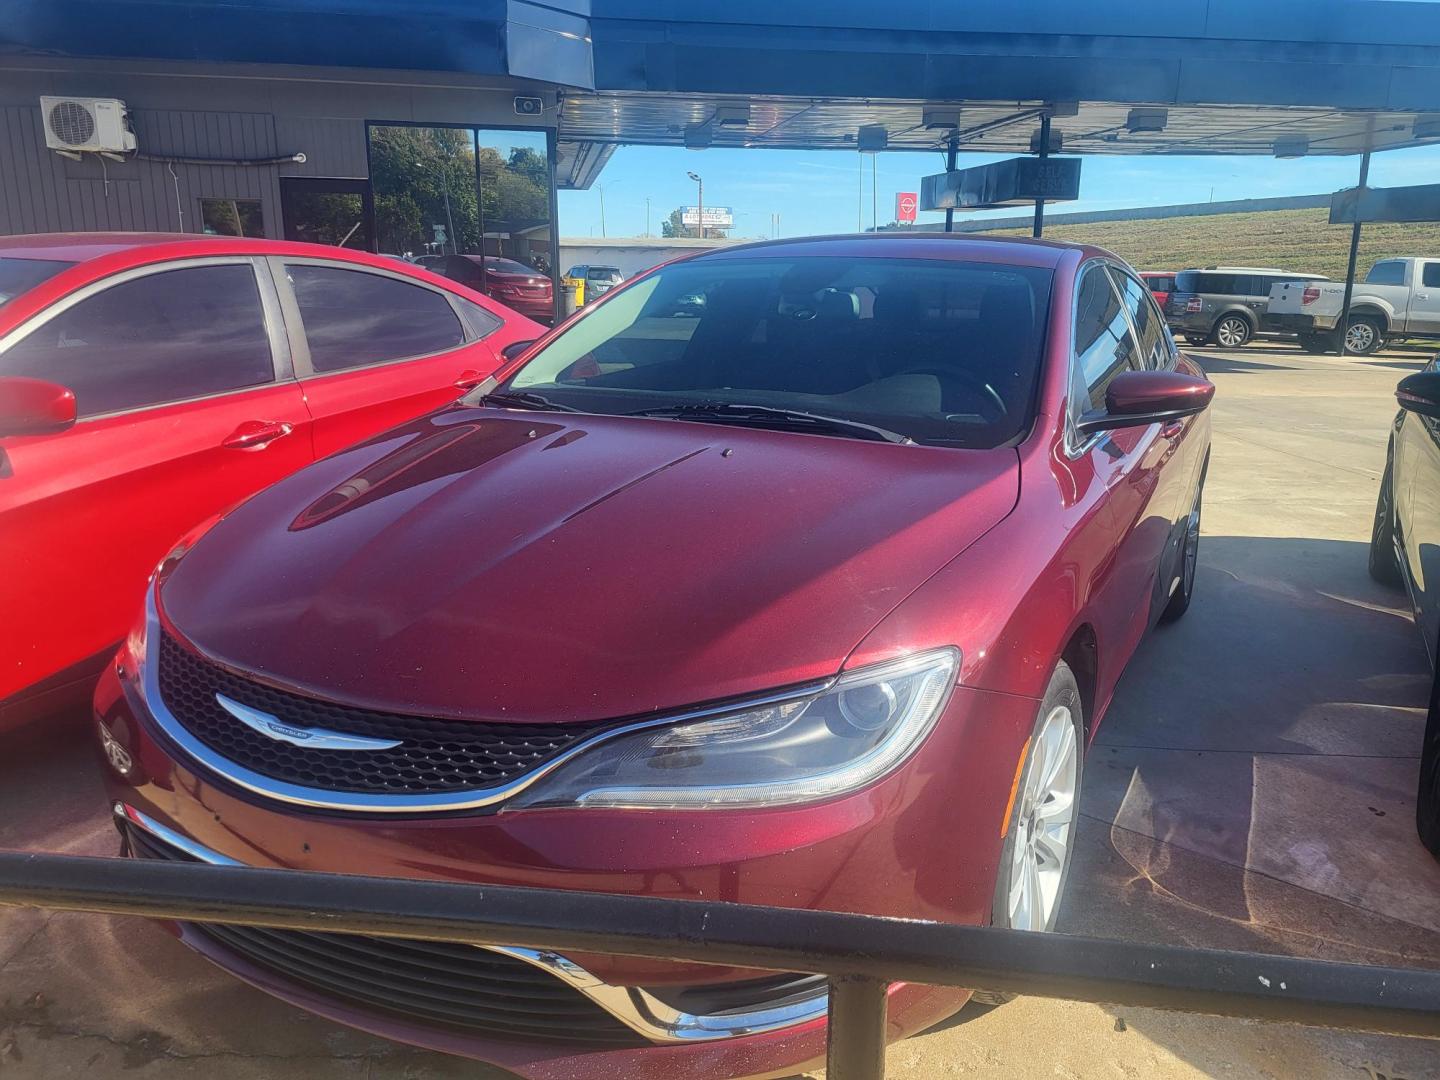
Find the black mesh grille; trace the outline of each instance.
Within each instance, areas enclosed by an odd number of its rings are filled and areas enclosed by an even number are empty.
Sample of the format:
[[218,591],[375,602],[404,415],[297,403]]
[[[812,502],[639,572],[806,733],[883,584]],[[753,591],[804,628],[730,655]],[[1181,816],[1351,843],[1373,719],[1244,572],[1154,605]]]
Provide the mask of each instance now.
[[[437,794],[483,789],[515,780],[583,739],[612,725],[527,726],[444,720],[384,713],[337,705],[269,688],[234,674],[196,655],[167,633],[161,633],[158,676],[162,701],[180,724],[214,752],[254,772],[286,783],[338,792],[373,794]],[[216,693],[270,714],[288,725],[401,741],[399,746],[385,750],[329,750],[301,747],[269,738],[243,724],[218,704]]]
[[[614,1046],[645,1046],[648,1042],[579,993],[542,970],[520,960],[473,946],[361,936],[274,930],[253,927],[187,924],[188,928],[249,961],[301,985],[362,1008],[443,1029],[520,1040]],[[194,860],[145,832],[126,823],[125,834],[132,857],[184,861]]]

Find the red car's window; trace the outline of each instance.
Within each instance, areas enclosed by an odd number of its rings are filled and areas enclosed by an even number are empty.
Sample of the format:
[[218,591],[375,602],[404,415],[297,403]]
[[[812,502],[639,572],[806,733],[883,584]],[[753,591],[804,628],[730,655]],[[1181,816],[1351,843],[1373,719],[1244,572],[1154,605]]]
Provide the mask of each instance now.
[[1145,367],[1152,369],[1168,368],[1171,356],[1163,320],[1148,289],[1124,272],[1111,268],[1111,273],[1117,287],[1122,293],[1125,305],[1139,339],[1139,354]]
[[466,335],[447,297],[434,290],[370,272],[307,264],[288,264],[287,271],[300,310],[314,372],[326,373],[387,361],[437,353],[463,345]]
[[0,374],[29,376],[62,384],[75,392],[78,414],[83,417],[204,396],[273,382],[274,367],[263,309],[253,268],[248,263],[184,268],[159,272],[110,286],[49,319],[0,356]]
[[623,289],[563,332],[513,376],[508,386],[536,392],[583,411],[624,413],[718,403],[810,412],[880,427],[920,442],[971,447],[1000,446],[1028,429],[1039,368],[1053,272],[1047,269],[949,260],[831,256],[707,259],[661,267]]
[[1118,295],[1104,266],[1097,263],[1091,265],[1082,277],[1077,296],[1074,332],[1074,347],[1089,400],[1077,402],[1081,409],[1104,409],[1106,387],[1116,374],[1131,368],[1137,349]]
[[64,270],[77,264],[70,261],[30,259],[26,258],[0,257],[0,306]]

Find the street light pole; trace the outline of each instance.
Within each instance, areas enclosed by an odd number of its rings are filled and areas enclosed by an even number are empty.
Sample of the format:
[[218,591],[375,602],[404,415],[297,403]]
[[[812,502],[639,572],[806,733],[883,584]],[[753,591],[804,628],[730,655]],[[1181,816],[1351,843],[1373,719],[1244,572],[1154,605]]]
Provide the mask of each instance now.
[[703,179],[694,172],[687,172],[687,176],[697,183],[697,234],[702,241],[705,237],[705,229],[703,211],[704,207],[703,198]]
[[600,221],[602,238],[607,236],[605,220],[604,186],[597,182],[595,185],[599,194]]

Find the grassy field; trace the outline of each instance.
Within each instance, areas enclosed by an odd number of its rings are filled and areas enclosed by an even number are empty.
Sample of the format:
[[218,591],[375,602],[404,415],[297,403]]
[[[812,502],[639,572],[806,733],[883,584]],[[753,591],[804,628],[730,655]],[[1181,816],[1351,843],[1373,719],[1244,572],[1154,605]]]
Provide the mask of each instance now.
[[[1047,239],[1092,243],[1110,249],[1140,269],[1180,269],[1213,265],[1236,265],[1280,268],[1321,274],[1338,280],[1344,277],[1351,226],[1328,224],[1328,208],[1316,208],[1183,218],[1101,222],[1045,227]],[[1382,224],[1364,225],[1356,273],[1360,280],[1375,260],[1392,256],[1440,256],[1440,224]],[[1000,235],[1029,235],[1028,230],[1004,230]]]

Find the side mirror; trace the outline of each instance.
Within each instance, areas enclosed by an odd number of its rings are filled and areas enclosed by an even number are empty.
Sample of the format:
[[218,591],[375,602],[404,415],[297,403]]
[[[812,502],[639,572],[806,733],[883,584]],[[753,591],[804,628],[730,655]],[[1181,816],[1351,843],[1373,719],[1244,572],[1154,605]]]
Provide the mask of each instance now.
[[1210,405],[1214,392],[1214,384],[1205,379],[1173,371],[1131,371],[1120,373],[1107,386],[1105,410],[1086,413],[1075,426],[1084,435],[1100,431],[1165,423],[1201,412]]
[[1397,386],[1396,397],[1399,406],[1406,411],[1433,418],[1440,418],[1440,371],[1424,371],[1405,377]]
[[514,342],[506,346],[501,350],[501,354],[504,359],[508,361],[516,358],[534,343],[534,339]]
[[58,432],[74,424],[77,417],[75,395],[69,388],[47,381],[25,377],[0,377],[0,437],[44,434]]

